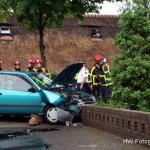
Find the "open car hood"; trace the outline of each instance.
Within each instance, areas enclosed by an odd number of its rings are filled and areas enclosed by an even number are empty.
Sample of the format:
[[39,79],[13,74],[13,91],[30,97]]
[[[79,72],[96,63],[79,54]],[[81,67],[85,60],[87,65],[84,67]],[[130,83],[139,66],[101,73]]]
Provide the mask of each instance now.
[[53,85],[57,83],[62,84],[73,84],[74,82],[74,77],[79,71],[83,66],[83,62],[78,63],[72,64],[67,67],[61,71],[53,81],[51,85]]

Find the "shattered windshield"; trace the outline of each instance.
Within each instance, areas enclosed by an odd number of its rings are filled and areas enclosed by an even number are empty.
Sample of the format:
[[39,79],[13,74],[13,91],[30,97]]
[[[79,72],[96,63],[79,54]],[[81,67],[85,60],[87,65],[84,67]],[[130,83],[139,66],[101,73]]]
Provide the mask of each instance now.
[[29,75],[32,79],[33,81],[34,79],[35,83],[43,89],[47,89],[45,90],[49,89],[50,86],[52,82],[52,80],[45,76],[46,75],[40,74],[32,73],[34,74],[29,74]]

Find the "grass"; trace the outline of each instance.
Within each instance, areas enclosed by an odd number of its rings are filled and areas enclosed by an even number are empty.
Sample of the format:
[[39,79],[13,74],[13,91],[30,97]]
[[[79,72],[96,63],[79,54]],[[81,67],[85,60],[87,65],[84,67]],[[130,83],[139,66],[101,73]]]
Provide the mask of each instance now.
[[[89,68],[93,66],[94,60],[93,62],[93,57],[98,54],[100,54],[107,58],[109,65],[111,65],[111,61],[113,56],[118,54],[117,48],[116,47],[113,43],[113,39],[111,38],[106,39],[102,42],[98,41],[92,41],[90,38],[72,34],[68,34],[66,35],[58,32],[57,34],[46,34],[44,39],[45,43],[46,51],[47,64],[47,68],[53,73],[57,73],[61,71],[64,67],[72,63],[78,62],[82,61],[85,62],[87,67]],[[13,65],[14,61],[16,60],[20,60],[22,65],[22,70],[26,70],[28,63],[29,62],[27,62],[29,58],[36,58],[40,57],[40,54],[38,44],[38,36],[36,36],[32,34],[20,35],[15,36],[13,41],[9,42],[0,41],[0,58],[4,63],[4,67],[2,67],[6,70],[12,70],[14,66]]]
[[98,97],[96,98],[97,102],[97,106],[107,108],[115,108],[119,109],[117,108],[124,109],[129,109],[124,105],[123,105],[120,103],[116,103],[112,101],[111,102],[111,98],[108,102],[108,103],[103,102],[101,98],[102,97]]

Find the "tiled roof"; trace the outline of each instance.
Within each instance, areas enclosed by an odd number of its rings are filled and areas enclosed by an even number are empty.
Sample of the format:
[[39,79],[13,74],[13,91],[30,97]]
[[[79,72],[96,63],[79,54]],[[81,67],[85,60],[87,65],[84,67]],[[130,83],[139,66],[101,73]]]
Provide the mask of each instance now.
[[95,14],[85,14],[84,17],[87,18],[108,18],[115,19],[119,19],[121,17],[118,15],[109,15]]

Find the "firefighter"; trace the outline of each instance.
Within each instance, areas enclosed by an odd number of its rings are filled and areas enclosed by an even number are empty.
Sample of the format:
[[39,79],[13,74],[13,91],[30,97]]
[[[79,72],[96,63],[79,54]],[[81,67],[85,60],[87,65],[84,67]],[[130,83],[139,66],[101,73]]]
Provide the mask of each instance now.
[[3,63],[0,59],[0,71],[3,71],[3,66],[2,68]]
[[112,89],[112,83],[110,75],[110,70],[109,66],[106,62],[106,58],[102,57],[100,58],[99,58],[98,62],[99,66],[97,70],[96,71],[96,75],[98,80],[100,84],[100,92],[102,99],[105,103],[107,103],[111,95]]
[[35,64],[35,60],[33,59],[29,59],[28,62],[28,69],[25,71],[36,72],[36,69],[34,68]]
[[96,55],[94,58],[94,62],[95,60],[94,65],[90,70],[89,75],[89,84],[91,91],[92,89],[92,94],[95,96],[100,96],[100,86],[99,82],[97,78],[97,70],[99,66],[99,61],[102,56],[100,55]]
[[36,61],[37,68],[36,71],[37,72],[41,73],[45,75],[49,78],[51,78],[51,76],[49,72],[46,67],[43,67],[42,63],[43,65],[43,60],[40,58],[39,57]]
[[20,61],[16,60],[14,63],[14,67],[13,71],[23,71],[21,69],[21,65]]

